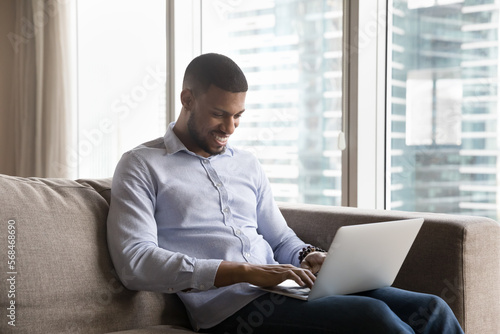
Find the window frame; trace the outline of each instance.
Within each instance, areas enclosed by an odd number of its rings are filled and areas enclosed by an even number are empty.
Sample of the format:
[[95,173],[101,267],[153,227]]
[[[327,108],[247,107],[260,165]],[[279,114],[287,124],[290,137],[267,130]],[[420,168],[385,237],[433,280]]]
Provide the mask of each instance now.
[[346,78],[346,84],[343,89],[343,96],[347,99],[344,108],[344,117],[347,117],[347,149],[343,152],[342,189],[342,205],[346,206],[373,209],[386,209],[389,202],[385,199],[387,194],[386,174],[389,169],[386,151],[386,130],[388,125],[386,116],[387,98],[389,93],[386,88],[387,76],[387,66],[390,62],[387,50],[388,5],[387,1],[379,0],[344,0],[344,16],[347,20],[346,27],[347,36],[344,54],[349,56],[344,67],[344,74]]

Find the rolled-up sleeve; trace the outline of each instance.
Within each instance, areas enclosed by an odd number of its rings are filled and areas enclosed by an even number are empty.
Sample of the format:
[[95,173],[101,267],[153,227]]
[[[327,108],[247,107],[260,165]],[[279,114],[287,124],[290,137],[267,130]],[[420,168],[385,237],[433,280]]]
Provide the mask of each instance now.
[[124,154],[117,166],[112,183],[110,207],[107,222],[107,235],[110,254],[119,278],[127,288],[135,290],[144,290],[171,293],[189,289],[206,290],[213,288],[216,273],[221,260],[211,259],[198,259],[180,253],[167,250],[158,246],[158,230],[155,215],[157,185],[141,158],[132,151]]

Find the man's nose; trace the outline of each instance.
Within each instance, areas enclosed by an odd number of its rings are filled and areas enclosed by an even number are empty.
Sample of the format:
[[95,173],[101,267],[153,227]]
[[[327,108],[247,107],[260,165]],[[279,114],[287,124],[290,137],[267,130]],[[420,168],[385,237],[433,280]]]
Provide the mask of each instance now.
[[233,134],[237,126],[238,126],[237,121],[234,117],[227,117],[224,119],[223,128],[222,130],[227,134]]

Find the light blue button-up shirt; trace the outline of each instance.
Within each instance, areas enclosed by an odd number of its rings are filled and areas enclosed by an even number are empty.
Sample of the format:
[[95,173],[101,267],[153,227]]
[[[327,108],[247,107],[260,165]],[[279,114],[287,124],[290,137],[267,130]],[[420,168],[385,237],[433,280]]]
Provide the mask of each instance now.
[[[221,260],[265,264],[288,263],[299,265],[297,255],[304,244],[287,225],[273,199],[269,183],[259,163],[251,153],[229,147],[221,154],[205,158],[189,151],[175,135],[172,122],[164,137],[143,144],[124,154],[117,166],[113,179],[111,194],[111,203],[108,218],[108,243],[113,262],[122,282],[130,289],[155,291],[178,294],[187,308],[194,329],[213,327],[220,322],[263,293],[245,283],[220,288],[214,288],[214,279]],[[190,288],[190,292],[181,292]]]

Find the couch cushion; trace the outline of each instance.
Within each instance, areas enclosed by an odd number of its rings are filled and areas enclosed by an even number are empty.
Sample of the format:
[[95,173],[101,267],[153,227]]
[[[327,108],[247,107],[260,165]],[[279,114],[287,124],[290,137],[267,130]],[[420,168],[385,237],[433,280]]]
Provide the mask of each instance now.
[[[64,332],[101,333],[165,324],[165,317],[177,319],[180,324],[188,324],[184,309],[165,309],[166,300],[163,295],[145,292],[133,292],[124,288],[115,277],[113,268],[107,249],[105,227],[108,209],[107,201],[97,191],[86,183],[60,179],[23,178],[0,175],[0,208],[1,229],[0,247],[3,253],[2,262],[7,263],[8,224],[15,226],[15,264],[10,270],[13,284],[0,284],[0,306],[4,311],[15,300],[15,310],[11,314],[15,315],[16,330],[20,333],[60,333]],[[4,321],[0,322],[0,333],[10,332],[11,328],[4,317]],[[15,296],[8,293],[9,287],[15,292]]]

